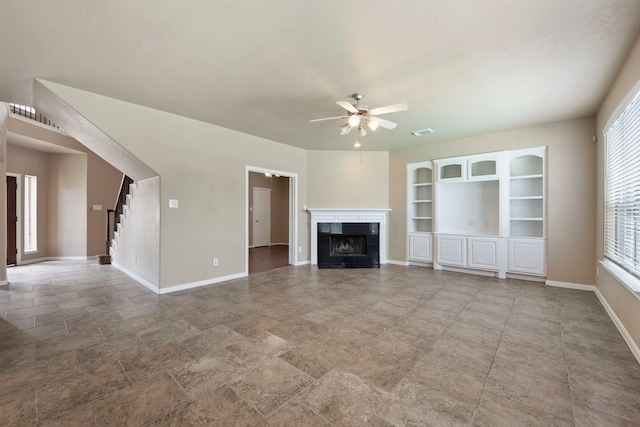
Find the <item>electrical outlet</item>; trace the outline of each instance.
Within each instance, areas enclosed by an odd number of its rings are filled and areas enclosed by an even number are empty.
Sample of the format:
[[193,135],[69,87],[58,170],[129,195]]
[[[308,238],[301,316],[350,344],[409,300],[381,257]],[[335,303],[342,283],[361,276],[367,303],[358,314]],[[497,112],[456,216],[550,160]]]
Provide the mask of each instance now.
[[299,246],[298,251],[298,253],[302,253],[302,248],[303,247]]
[[213,260],[213,264],[214,266],[218,266],[219,262],[218,258],[214,258]]

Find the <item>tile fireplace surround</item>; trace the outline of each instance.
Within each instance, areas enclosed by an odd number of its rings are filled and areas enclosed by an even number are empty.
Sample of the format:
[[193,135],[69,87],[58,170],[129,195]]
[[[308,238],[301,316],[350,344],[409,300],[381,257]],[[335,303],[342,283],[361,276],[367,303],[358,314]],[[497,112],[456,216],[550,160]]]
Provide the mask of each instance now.
[[318,229],[318,223],[379,223],[379,251],[380,265],[387,264],[387,231],[386,229],[388,212],[392,209],[307,209],[311,214],[311,265],[317,265],[318,259],[317,237]]

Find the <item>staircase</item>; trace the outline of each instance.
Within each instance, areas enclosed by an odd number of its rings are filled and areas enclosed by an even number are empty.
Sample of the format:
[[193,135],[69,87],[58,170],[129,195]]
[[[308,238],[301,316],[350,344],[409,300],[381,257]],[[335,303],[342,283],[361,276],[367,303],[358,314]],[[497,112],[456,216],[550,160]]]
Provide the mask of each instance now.
[[126,215],[126,210],[128,207],[132,196],[131,193],[134,183],[133,179],[123,174],[123,178],[114,211],[113,230],[113,239],[111,240],[110,253],[113,254],[118,235],[122,226],[122,222]]

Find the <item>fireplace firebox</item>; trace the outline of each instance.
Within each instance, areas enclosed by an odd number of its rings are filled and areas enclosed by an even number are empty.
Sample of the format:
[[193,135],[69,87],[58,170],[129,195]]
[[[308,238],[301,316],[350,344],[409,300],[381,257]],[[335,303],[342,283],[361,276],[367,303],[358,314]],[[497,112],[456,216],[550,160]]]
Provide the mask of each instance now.
[[378,223],[337,223],[318,223],[317,234],[317,263],[319,268],[380,268],[379,254],[380,228]]

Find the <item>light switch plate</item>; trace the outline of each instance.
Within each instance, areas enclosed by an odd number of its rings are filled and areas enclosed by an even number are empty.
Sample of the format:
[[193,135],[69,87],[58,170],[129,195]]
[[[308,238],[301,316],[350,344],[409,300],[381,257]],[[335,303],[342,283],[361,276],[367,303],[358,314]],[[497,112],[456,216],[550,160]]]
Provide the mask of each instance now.
[[93,205],[92,208],[92,210],[97,211],[101,211],[102,209],[102,205]]
[[169,207],[172,208],[178,208],[179,204],[177,199],[169,199]]

